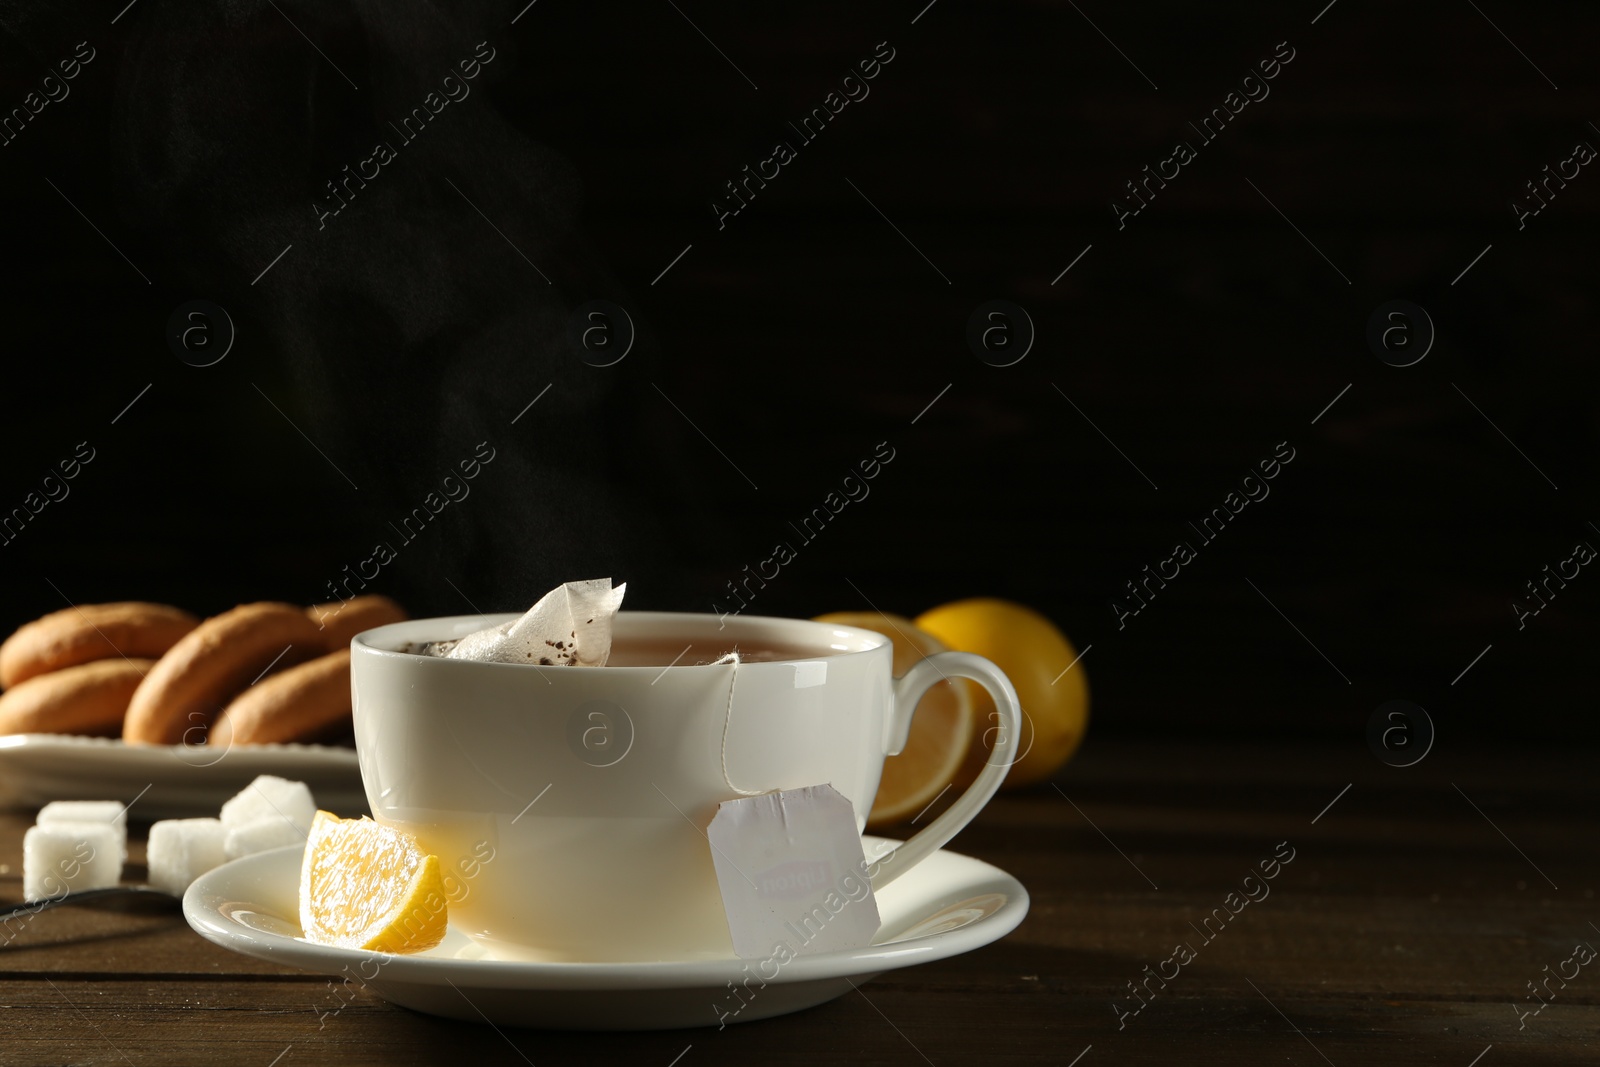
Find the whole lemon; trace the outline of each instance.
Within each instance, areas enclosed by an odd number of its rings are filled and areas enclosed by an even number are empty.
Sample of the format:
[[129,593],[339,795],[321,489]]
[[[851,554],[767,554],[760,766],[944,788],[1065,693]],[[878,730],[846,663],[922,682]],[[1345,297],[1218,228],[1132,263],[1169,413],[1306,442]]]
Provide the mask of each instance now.
[[[1049,619],[1024,605],[996,598],[972,598],[941,605],[916,618],[913,623],[952,649],[977,654],[994,662],[1014,684],[1022,707],[1022,735],[1018,740],[1019,756],[1010,769],[1003,786],[1010,789],[1045,781],[1071,757],[1082,739],[1088,723],[1089,697],[1087,678],[1076,649]],[[975,778],[993,749],[998,718],[993,699],[979,685],[971,684],[976,723],[973,742],[958,781],[965,783]]]

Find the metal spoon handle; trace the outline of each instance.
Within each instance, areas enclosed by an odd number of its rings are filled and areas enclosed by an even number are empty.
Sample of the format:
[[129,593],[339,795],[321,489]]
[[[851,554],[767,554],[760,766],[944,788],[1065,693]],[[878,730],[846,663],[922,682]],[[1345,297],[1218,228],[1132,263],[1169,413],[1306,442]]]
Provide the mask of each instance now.
[[143,885],[120,885],[111,887],[72,891],[58,897],[49,897],[41,900],[0,907],[0,921],[24,914],[35,913],[62,905],[88,902],[115,896],[145,895],[162,897],[174,901],[181,899],[155,887]]

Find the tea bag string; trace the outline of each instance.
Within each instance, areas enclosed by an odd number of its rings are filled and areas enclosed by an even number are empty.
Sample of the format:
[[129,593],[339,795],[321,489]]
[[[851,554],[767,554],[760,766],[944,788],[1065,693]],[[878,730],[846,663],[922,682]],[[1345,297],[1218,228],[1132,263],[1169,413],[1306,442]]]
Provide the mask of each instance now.
[[740,662],[739,654],[735,649],[716,661],[718,665],[726,663],[731,665],[729,690],[721,747],[721,772],[725,783],[730,790],[742,796],[753,796],[762,795],[766,790],[746,790],[735,785],[729,777],[727,758],[728,737],[731,726],[731,717],[738,666]]

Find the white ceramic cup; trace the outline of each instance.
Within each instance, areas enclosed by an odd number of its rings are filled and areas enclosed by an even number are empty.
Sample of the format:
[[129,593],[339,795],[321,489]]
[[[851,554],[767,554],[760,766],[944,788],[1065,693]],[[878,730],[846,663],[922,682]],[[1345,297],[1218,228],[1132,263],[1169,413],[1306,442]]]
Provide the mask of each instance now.
[[954,652],[931,655],[898,679],[891,678],[892,647],[884,637],[868,630],[797,619],[624,611],[615,619],[612,663],[627,662],[630,643],[710,652],[778,646],[797,655],[774,661],[663,666],[547,667],[455,660],[396,651],[411,643],[450,639],[516,617],[497,615],[414,620],[365,631],[351,643],[355,735],[366,796],[377,821],[411,832],[446,868],[451,924],[498,958],[556,961],[643,961],[733,957],[706,829],[719,804],[746,791],[787,789],[829,783],[852,802],[861,832],[887,756],[902,750],[917,701],[930,686],[958,676],[976,681],[992,694],[1000,717],[992,751],[976,781],[924,829],[874,864],[873,886],[879,890],[952,838],[995,793],[1016,754],[1020,711],[1014,688],[997,667],[979,656]]

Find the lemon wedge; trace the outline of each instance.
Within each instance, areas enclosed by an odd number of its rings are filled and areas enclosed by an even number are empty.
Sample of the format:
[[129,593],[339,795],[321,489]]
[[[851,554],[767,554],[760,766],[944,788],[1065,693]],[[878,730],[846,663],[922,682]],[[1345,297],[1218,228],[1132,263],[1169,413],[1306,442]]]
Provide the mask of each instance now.
[[425,853],[412,835],[377,823],[368,818],[345,820],[318,810],[309,833],[302,864],[299,899],[301,927],[307,939],[323,945],[398,953],[411,953],[433,947],[441,941],[447,928],[448,906],[438,857]]
[[[866,823],[872,829],[896,825],[916,817],[949,786],[962,769],[976,727],[970,692],[964,687],[944,680],[925,692],[916,707],[904,751],[885,760],[881,780]],[[866,628],[889,638],[893,652],[892,673],[898,678],[924,657],[947,650],[947,646],[903,617],[876,612],[840,612],[818,616],[816,621]]]

